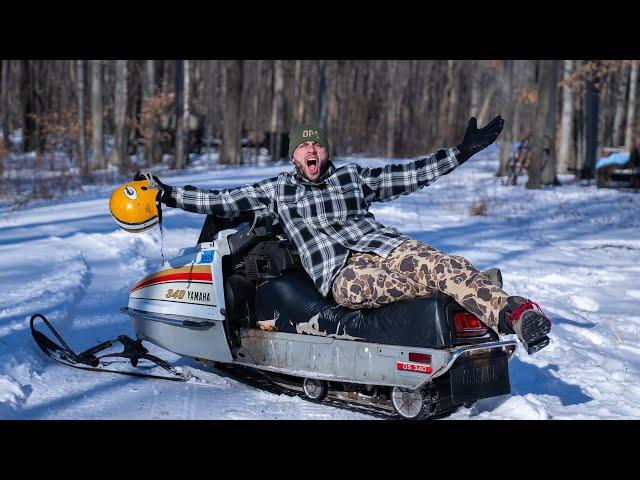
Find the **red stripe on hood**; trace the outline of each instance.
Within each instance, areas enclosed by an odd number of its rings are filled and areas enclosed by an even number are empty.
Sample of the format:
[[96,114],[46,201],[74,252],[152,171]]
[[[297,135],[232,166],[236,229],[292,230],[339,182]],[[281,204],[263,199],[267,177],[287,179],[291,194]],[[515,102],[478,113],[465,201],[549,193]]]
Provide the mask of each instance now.
[[149,280],[140,282],[131,289],[131,292],[150,285],[173,281],[202,281],[212,283],[212,277],[211,273],[199,273],[195,272],[191,273],[187,272],[185,273],[176,273],[159,276]]

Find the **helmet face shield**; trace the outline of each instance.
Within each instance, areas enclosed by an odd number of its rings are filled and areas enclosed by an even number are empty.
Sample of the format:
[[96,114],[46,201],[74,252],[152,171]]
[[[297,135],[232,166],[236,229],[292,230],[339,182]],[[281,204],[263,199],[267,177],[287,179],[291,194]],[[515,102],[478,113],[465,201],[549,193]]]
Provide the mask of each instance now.
[[112,216],[119,227],[128,232],[135,233],[143,232],[158,224],[159,220],[156,199],[159,190],[149,188],[149,180],[142,180],[140,181],[132,181],[118,187],[112,194],[109,201],[109,209]]

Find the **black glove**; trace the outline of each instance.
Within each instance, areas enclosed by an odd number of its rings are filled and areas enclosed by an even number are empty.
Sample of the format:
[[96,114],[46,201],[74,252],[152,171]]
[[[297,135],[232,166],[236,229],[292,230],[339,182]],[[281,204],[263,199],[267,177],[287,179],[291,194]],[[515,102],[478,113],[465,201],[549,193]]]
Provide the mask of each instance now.
[[504,125],[504,119],[499,115],[481,129],[477,129],[477,122],[475,117],[470,118],[462,143],[458,144],[457,147],[461,154],[456,157],[460,165],[472,156],[488,146],[495,141],[502,130]]
[[[167,185],[160,181],[158,177],[152,174],[151,176],[157,187],[161,190],[161,194],[160,201],[165,204],[169,206],[173,206],[174,202],[171,198],[171,194],[173,187]],[[133,180],[136,181],[148,180],[148,176],[141,171],[137,171],[134,175]]]

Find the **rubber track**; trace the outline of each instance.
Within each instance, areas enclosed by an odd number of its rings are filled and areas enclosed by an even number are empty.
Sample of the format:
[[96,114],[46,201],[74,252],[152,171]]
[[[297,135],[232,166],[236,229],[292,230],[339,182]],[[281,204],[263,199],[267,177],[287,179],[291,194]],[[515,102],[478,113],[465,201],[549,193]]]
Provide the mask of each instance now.
[[333,398],[329,395],[321,401],[313,401],[306,397],[304,393],[287,387],[274,380],[267,374],[259,370],[248,367],[238,366],[216,365],[216,369],[222,370],[235,380],[245,385],[276,394],[284,394],[292,397],[296,396],[301,398],[306,401],[317,404],[330,406],[355,413],[359,413],[382,419],[400,419],[395,414],[384,408],[357,404],[337,398]]

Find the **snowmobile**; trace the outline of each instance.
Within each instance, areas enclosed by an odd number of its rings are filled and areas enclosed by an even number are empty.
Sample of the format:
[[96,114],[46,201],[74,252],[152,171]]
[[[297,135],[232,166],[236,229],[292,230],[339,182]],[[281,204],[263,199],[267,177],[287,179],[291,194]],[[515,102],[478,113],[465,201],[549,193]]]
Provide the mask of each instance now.
[[[352,310],[338,305],[331,297],[322,297],[302,267],[298,255],[273,218],[244,215],[231,219],[207,216],[196,246],[182,249],[177,257],[164,262],[162,268],[137,282],[131,289],[128,305],[120,310],[131,317],[137,340],[122,336],[117,339],[125,348],[123,352],[97,357],[98,352],[112,346],[115,341],[108,341],[76,355],[41,315],[34,315],[32,322],[34,337],[47,353],[58,352],[58,360],[79,368],[121,372],[99,367],[103,357],[125,357],[135,366],[140,359],[147,359],[174,375],[171,379],[186,379],[170,365],[149,353],[141,344],[145,340],[177,354],[215,365],[225,364],[258,369],[268,374],[273,381],[301,391],[309,400],[320,401],[330,397],[393,411],[402,418],[415,419],[435,416],[472,404],[478,399],[510,393],[508,361],[516,350],[516,341],[500,341],[497,335],[446,295],[440,293],[392,304],[376,309]],[[37,318],[45,321],[63,346],[55,344],[33,326]],[[501,285],[500,271],[494,269],[486,273]],[[272,323],[274,331],[259,329],[260,323]],[[139,373],[138,376],[164,377]]]
[[[165,261],[159,270],[143,278],[131,288],[128,305],[120,310],[131,317],[137,340],[122,335],[116,340],[125,347],[123,352],[98,357],[97,353],[117,342],[110,340],[77,355],[69,348],[42,315],[33,315],[31,324],[34,337],[45,353],[66,364],[80,368],[112,371],[101,364],[103,357],[125,357],[135,367],[142,358],[162,367],[176,380],[188,379],[172,366],[149,353],[141,342],[146,341],[180,355],[193,358],[204,364],[256,372],[315,402],[338,400],[354,405],[362,405],[407,419],[420,419],[444,415],[463,406],[470,407],[479,399],[510,393],[508,362],[517,348],[516,340],[503,340],[450,297],[441,293],[394,303],[375,309],[352,310],[338,305],[331,296],[323,297],[303,269],[298,254],[273,217],[244,214],[231,219],[207,215],[196,246],[181,249],[177,257]],[[33,326],[37,319],[45,321],[62,345],[58,345]],[[500,285],[502,281],[499,269],[484,272]],[[271,329],[260,329],[266,323]]]

